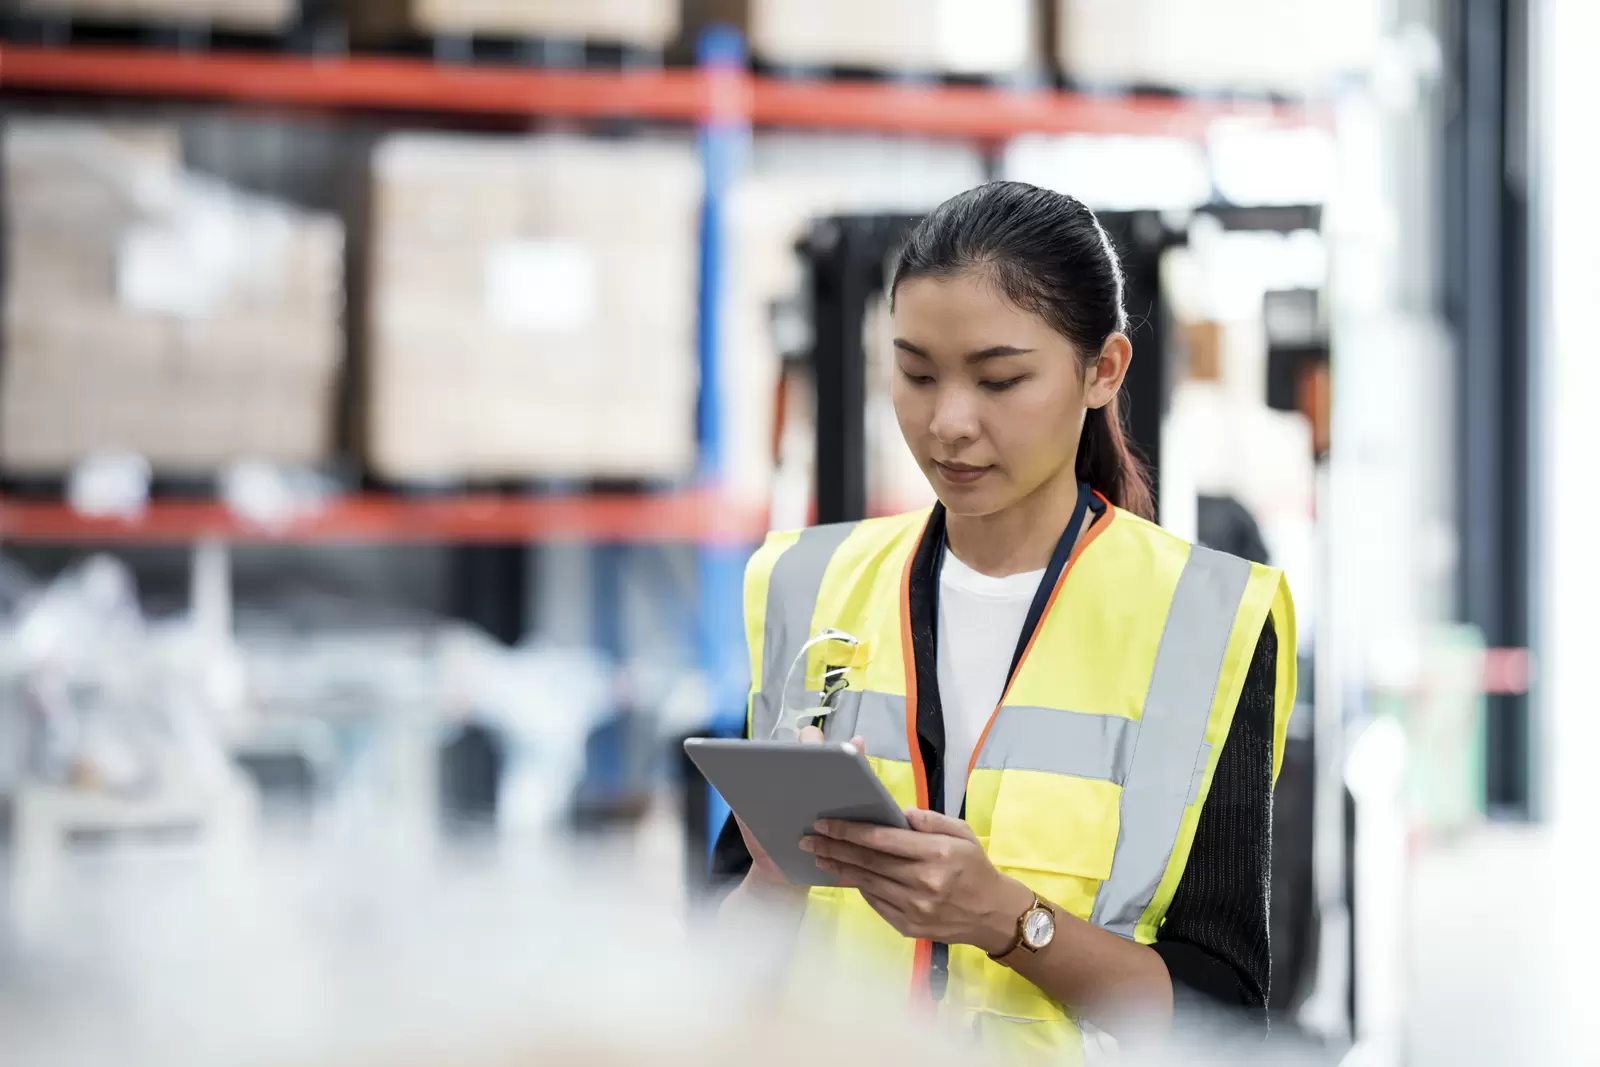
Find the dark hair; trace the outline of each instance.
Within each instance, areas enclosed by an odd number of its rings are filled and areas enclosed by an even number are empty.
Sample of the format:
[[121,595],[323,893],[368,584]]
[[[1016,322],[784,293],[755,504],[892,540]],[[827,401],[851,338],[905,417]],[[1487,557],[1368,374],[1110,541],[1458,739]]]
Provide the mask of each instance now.
[[[978,270],[987,274],[1013,304],[1044,319],[1073,345],[1085,367],[1092,365],[1109,335],[1128,330],[1122,269],[1111,241],[1092,212],[1075,198],[1019,182],[993,182],[965,192],[943,203],[914,228],[898,258],[890,290],[891,300],[902,282],[919,277],[947,277]],[[1088,411],[1076,461],[1076,475],[1117,506],[1153,520],[1154,502],[1145,466],[1129,447],[1116,398],[1103,408]]]

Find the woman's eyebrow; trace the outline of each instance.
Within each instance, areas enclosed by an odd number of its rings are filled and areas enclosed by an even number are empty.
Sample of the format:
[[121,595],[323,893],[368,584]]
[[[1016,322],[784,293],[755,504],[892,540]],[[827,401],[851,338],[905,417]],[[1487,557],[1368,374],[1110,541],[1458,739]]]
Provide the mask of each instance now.
[[[968,354],[964,361],[972,365],[992,359],[1028,354],[1036,350],[1007,345],[997,345]],[[931,358],[927,352],[918,346],[902,338],[895,338],[894,343],[895,347],[910,354],[926,359]]]
[[968,354],[964,360],[969,364],[976,364],[992,359],[1028,354],[1035,350],[1006,345],[998,345]]

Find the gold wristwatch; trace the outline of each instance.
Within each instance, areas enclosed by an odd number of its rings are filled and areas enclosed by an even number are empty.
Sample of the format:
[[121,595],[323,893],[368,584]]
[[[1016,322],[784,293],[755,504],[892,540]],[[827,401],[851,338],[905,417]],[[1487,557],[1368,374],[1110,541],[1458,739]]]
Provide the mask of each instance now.
[[1056,922],[1054,914],[1049,905],[1045,903],[1035,894],[1031,906],[1021,914],[1017,922],[1017,932],[1012,942],[1001,952],[988,954],[992,960],[999,962],[1021,948],[1035,954],[1052,942],[1056,929]]

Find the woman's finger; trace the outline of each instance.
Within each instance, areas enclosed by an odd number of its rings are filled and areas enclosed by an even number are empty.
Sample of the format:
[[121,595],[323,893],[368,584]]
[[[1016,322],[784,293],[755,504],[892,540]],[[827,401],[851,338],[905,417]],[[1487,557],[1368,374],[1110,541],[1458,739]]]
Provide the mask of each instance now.
[[937,858],[944,854],[950,844],[943,836],[849,820],[829,819],[820,821],[814,827],[815,833],[831,839],[845,841],[882,853],[907,859],[923,860]]
[[862,897],[882,918],[903,935],[910,936],[913,925],[910,915],[886,898],[862,891]]
[[852,843],[819,836],[809,836],[801,840],[800,847],[823,860],[846,864],[871,871],[908,887],[917,886],[924,863],[880,852]]
[[837,877],[839,886],[854,888],[883,899],[898,909],[904,910],[909,898],[909,890],[904,886],[869,869],[832,860],[819,862],[819,866]]

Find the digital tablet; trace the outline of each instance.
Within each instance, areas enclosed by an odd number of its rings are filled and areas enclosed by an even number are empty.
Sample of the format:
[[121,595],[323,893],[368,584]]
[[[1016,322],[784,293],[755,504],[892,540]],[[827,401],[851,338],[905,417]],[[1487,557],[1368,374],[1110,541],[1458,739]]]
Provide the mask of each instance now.
[[872,770],[867,758],[847,743],[810,744],[698,738],[684,741],[685,752],[723,797],[792,885],[832,886],[837,879],[817,868],[813,856],[797,847],[819,819],[841,819],[909,829],[903,811]]

